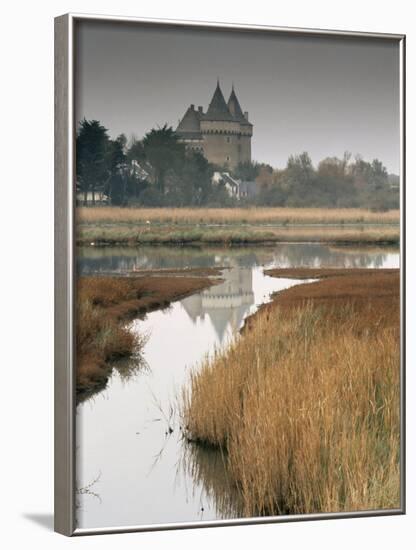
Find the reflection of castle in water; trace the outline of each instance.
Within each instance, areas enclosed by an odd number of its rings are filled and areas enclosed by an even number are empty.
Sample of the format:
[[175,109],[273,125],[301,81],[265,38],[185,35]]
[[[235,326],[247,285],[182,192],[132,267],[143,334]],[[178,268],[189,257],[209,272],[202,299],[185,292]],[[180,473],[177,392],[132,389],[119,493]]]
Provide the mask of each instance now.
[[222,278],[224,279],[224,283],[212,287],[198,294],[190,296],[182,301],[182,305],[194,323],[200,318],[204,319],[206,315],[210,318],[220,341],[223,341],[225,334],[231,329],[232,333],[236,331],[241,327],[244,318],[254,301],[254,296],[252,282],[252,268],[239,268],[224,269]]

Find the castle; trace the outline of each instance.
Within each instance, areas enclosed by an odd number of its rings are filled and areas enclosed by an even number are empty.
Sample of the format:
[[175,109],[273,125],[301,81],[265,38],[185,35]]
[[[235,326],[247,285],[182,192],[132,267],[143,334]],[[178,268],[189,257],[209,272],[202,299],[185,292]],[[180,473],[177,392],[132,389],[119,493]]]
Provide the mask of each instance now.
[[251,139],[253,132],[253,126],[248,119],[248,112],[243,113],[233,86],[228,102],[226,102],[218,80],[217,85],[206,114],[200,105],[196,111],[195,105],[191,104],[177,127],[176,132],[187,149],[201,152],[210,163],[233,170],[239,163],[251,162]]

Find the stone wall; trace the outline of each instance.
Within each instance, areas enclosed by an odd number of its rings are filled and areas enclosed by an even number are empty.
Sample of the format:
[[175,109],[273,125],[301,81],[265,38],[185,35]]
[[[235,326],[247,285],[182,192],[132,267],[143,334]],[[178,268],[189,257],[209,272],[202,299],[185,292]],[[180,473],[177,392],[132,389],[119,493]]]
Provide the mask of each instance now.
[[235,169],[240,162],[251,162],[251,143],[252,127],[235,121],[218,121],[202,120],[200,124],[201,135],[202,139],[194,139],[186,138],[182,139],[188,149],[196,151],[202,152],[209,162],[221,166],[226,166],[230,169]]
[[203,147],[205,156],[209,162],[216,164],[220,166],[227,165],[231,168],[235,168],[239,161],[239,135],[209,133],[204,135],[204,143]]

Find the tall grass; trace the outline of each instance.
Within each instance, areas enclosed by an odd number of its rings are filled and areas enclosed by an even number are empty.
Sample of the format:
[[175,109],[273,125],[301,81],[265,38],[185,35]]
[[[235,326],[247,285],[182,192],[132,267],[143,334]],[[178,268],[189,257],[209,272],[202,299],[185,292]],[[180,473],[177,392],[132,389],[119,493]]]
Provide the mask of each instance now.
[[385,315],[379,315],[380,308],[353,304],[333,307],[310,302],[294,308],[271,307],[259,312],[244,332],[229,349],[206,361],[191,374],[190,387],[183,392],[183,414],[188,438],[194,442],[217,446],[226,452],[228,470],[241,495],[244,516],[294,513],[333,512],[373,509],[395,508],[399,506],[399,342],[396,311],[385,309]]
[[77,393],[90,392],[105,385],[112,369],[111,361],[118,358],[131,356],[135,351],[139,351],[144,344],[145,339],[130,331],[127,326],[98,306],[92,300],[88,299],[78,299],[77,304]]
[[322,226],[308,227],[292,226],[280,227],[250,226],[198,227],[145,226],[125,225],[95,225],[91,224],[78,226],[77,235],[77,243],[82,244],[89,244],[128,245],[135,246],[143,244],[161,244],[172,245],[199,244],[236,245],[249,243],[304,242],[353,243],[383,243],[398,244],[400,235],[399,226],[338,227]]
[[121,223],[132,224],[144,224],[148,222],[155,224],[175,224],[179,225],[212,224],[228,225],[233,224],[274,224],[278,225],[295,224],[346,224],[350,223],[359,224],[384,224],[399,223],[399,210],[393,210],[385,212],[374,212],[369,210],[356,208],[346,209],[306,208],[285,208],[281,207],[267,208],[145,208],[97,207],[93,208],[79,207],[77,211],[77,221],[81,224],[96,224],[100,223],[117,224]]

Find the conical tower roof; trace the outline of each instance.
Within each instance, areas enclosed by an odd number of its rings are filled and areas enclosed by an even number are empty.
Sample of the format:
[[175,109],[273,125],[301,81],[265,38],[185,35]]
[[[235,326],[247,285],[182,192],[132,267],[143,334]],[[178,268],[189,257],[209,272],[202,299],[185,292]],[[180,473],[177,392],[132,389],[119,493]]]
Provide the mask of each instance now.
[[234,87],[233,87],[227,104],[230,112],[231,112],[235,119],[241,122],[242,122],[246,121],[237,97],[234,90]]
[[233,121],[234,119],[226,103],[218,81],[217,82],[217,86],[211,101],[208,108],[206,115],[204,115],[204,120],[221,121]]
[[176,133],[183,137],[190,136],[198,136],[200,133],[200,119],[202,115],[200,112],[195,110],[192,104],[187,110],[185,114],[179,124],[176,130]]
[[228,107],[235,120],[241,123],[246,125],[251,124],[244,115],[237,97],[233,86],[228,102]]

